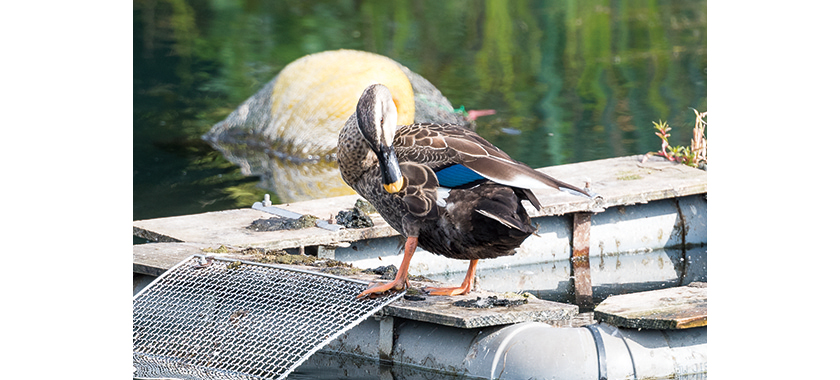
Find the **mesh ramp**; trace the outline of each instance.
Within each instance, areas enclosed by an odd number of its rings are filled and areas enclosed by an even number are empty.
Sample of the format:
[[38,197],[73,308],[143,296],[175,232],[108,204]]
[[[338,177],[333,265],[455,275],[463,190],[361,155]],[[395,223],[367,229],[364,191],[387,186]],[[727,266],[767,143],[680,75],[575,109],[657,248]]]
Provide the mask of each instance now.
[[229,379],[283,379],[314,353],[344,332],[350,329],[405,293],[395,293],[373,299],[356,300],[355,296],[368,287],[366,282],[277,266],[194,255],[177,265],[159,277],[133,298],[133,355],[136,378]]

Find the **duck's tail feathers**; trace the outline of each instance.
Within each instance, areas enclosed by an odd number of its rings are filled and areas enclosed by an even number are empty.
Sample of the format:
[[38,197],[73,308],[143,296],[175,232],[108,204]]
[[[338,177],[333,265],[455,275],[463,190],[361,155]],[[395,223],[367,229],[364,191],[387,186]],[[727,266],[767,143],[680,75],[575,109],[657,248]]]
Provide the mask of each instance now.
[[511,218],[506,218],[503,216],[497,215],[485,210],[481,209],[476,209],[475,211],[480,214],[486,217],[496,221],[509,228],[524,232],[525,233],[529,233],[532,232],[519,221]]

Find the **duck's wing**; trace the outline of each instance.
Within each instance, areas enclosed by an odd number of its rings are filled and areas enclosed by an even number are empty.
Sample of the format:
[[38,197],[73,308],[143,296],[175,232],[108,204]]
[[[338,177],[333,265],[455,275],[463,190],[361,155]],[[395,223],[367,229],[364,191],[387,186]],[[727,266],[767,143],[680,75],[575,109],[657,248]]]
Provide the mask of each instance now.
[[548,188],[566,191],[576,195],[590,197],[584,190],[551,177],[513,159],[508,155],[471,130],[452,124],[416,124],[402,127],[396,132],[394,144],[399,162],[417,162],[429,166],[435,173],[441,186],[453,188],[468,187],[484,180],[490,180],[511,187],[522,189],[533,205],[539,209],[539,204],[529,189]]
[[399,194],[407,209],[413,216],[423,218],[429,217],[432,218],[437,216],[437,209],[436,205],[437,195],[438,181],[434,172],[428,166],[414,162],[404,162],[399,165],[403,176],[407,179],[405,187]]

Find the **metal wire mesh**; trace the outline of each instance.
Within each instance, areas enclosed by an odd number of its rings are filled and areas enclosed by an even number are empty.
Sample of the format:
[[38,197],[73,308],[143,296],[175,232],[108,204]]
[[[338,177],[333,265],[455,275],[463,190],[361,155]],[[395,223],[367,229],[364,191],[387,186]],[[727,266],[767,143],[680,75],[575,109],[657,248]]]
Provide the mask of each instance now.
[[356,300],[355,296],[367,287],[363,282],[316,273],[288,269],[275,266],[218,259],[209,260],[202,266],[203,256],[195,255],[166,272],[134,297],[133,316],[135,377],[172,377],[190,379],[283,379],[311,355],[337,337],[403,294],[399,293],[372,299]]

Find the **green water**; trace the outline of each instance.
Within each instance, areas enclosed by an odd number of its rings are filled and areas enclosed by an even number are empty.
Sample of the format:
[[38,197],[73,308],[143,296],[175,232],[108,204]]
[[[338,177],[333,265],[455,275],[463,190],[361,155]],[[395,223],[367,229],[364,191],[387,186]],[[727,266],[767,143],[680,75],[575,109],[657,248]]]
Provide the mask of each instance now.
[[328,1],[134,1],[134,220],[188,214],[249,206],[268,191],[257,186],[258,178],[243,177],[238,169],[199,138],[293,60],[315,52],[344,48],[369,51],[390,57],[431,81],[459,109],[495,109],[497,114],[477,119],[477,131],[521,162],[537,167],[658,151],[661,142],[654,134],[652,121],[667,120],[672,127],[672,145],[689,145],[694,118],[693,108],[706,111],[706,1],[508,1]]

